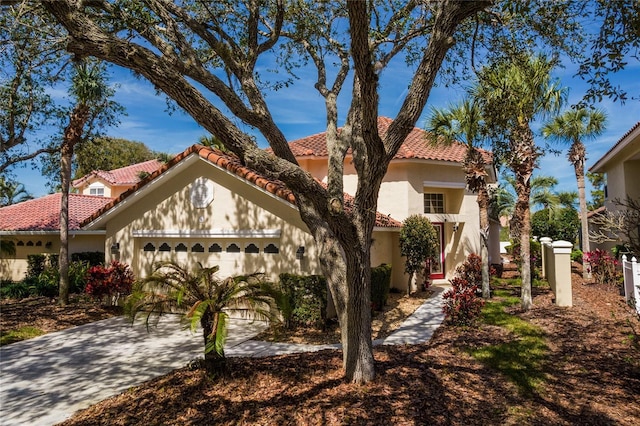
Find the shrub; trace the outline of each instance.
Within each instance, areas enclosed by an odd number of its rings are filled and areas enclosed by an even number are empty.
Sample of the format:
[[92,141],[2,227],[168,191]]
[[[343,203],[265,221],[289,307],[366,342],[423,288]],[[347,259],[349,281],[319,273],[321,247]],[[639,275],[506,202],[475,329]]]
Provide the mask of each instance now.
[[320,328],[324,327],[326,320],[327,296],[327,287],[326,280],[323,276],[317,275],[303,276],[292,274],[284,273],[280,275],[280,285],[281,291],[287,295],[291,303],[291,314],[290,325],[312,325]]
[[27,256],[27,265],[28,263],[26,277],[30,277],[35,278],[39,276],[45,269],[46,265],[46,256],[43,254],[33,254]]
[[420,270],[428,259],[436,255],[435,251],[437,246],[438,237],[435,229],[427,217],[420,215],[410,215],[403,223],[399,237],[401,256],[405,257],[405,271],[409,276],[408,294],[412,291],[411,286],[414,274]]
[[469,325],[479,316],[484,305],[484,300],[477,295],[478,289],[482,281],[481,266],[481,258],[475,254],[470,254],[462,265],[456,269],[457,276],[450,280],[452,288],[443,294],[444,304],[443,311],[448,322],[455,325]]
[[86,261],[74,261],[70,263],[69,270],[69,292],[78,294],[84,292],[86,284],[86,278],[87,274],[90,264]]
[[27,283],[23,281],[19,282],[3,281],[0,285],[0,298],[20,299],[28,297],[30,294],[30,289]]
[[94,266],[103,265],[105,262],[105,253],[97,251],[95,252],[80,252],[71,254],[71,261],[76,262],[85,262],[89,264],[89,266]]
[[482,281],[482,260],[480,256],[474,253],[470,253],[464,263],[457,268],[456,271],[457,276],[464,279],[473,285],[481,285]]
[[377,267],[371,269],[371,304],[373,310],[381,310],[386,304],[390,290],[391,276],[391,266],[383,263]]
[[128,265],[116,261],[112,261],[109,267],[99,266],[94,266],[88,269],[85,292],[91,296],[107,304],[111,304],[121,296],[130,294],[132,289],[132,285],[134,281],[134,277]]
[[590,264],[592,275],[598,283],[610,285],[615,285],[619,284],[621,274],[618,268],[620,263],[606,251],[597,249],[594,251],[584,253],[584,260]]
[[34,295],[48,297],[52,298],[57,296],[59,292],[59,270],[51,267],[47,267],[34,281],[33,291]]
[[484,305],[484,300],[477,296],[478,286],[474,284],[470,284],[466,279],[459,277],[455,277],[450,280],[452,288],[443,294],[444,302],[443,311],[448,322],[455,325],[469,325],[479,316]]
[[571,260],[575,262],[582,263],[583,263],[583,252],[579,249],[573,249],[571,255]]

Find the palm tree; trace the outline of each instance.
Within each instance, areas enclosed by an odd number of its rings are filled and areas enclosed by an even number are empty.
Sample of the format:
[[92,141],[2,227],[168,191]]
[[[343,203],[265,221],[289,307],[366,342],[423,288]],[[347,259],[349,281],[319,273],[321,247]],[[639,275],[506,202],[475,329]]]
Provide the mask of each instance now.
[[281,299],[279,293],[259,274],[237,277],[231,277],[221,280],[216,277],[219,266],[205,267],[198,263],[198,269],[193,273],[171,261],[156,264],[152,275],[134,285],[133,293],[127,298],[126,311],[133,322],[138,313],[144,313],[148,326],[151,319],[157,319],[165,312],[181,312],[189,322],[193,332],[199,324],[202,328],[204,342],[205,368],[212,373],[219,372],[225,365],[224,345],[228,321],[230,312],[255,315],[255,319],[277,321],[276,301]]
[[[512,238],[519,239],[520,224],[514,214],[515,206],[517,202],[516,187],[516,180],[514,176],[503,172],[501,178],[507,185],[499,186],[495,194],[495,207],[499,216],[506,216],[510,218],[510,229]],[[530,185],[531,189],[530,198],[530,207],[534,207],[539,204],[545,208],[554,209],[560,201],[556,192],[552,191],[553,187],[559,183],[555,177],[538,175],[531,178]]]
[[69,298],[69,243],[68,239],[69,229],[69,196],[72,168],[72,163],[75,146],[84,140],[87,131],[86,127],[91,127],[91,119],[97,115],[99,111],[105,109],[105,100],[110,94],[104,75],[104,68],[96,63],[81,62],[75,65],[70,92],[75,100],[75,104],[69,115],[69,122],[64,131],[62,139],[60,163],[61,193],[60,228],[60,240],[61,244],[59,258],[60,277],[59,292],[59,304],[63,306],[68,304]]
[[4,177],[0,177],[0,207],[6,206],[33,199],[33,197],[25,188],[24,184],[11,181],[7,181]]
[[543,209],[548,209],[550,212],[557,208],[559,201],[557,193],[552,189],[558,184],[558,180],[554,177],[548,176],[542,176],[538,175],[533,177],[531,180],[531,191],[530,206],[533,207],[537,205],[541,205]]
[[478,103],[471,98],[466,98],[459,105],[440,110],[432,109],[430,118],[428,120],[427,129],[433,137],[432,144],[441,142],[447,145],[451,145],[455,139],[463,139],[467,146],[466,158],[462,163],[468,189],[477,194],[477,202],[479,206],[480,216],[481,252],[482,266],[482,292],[484,298],[490,298],[490,283],[488,249],[489,217],[489,194],[487,184],[487,176],[486,165],[483,154],[476,148],[483,140],[483,129],[484,123],[481,109]]
[[522,309],[528,310],[532,307],[531,286],[530,242],[531,227],[530,216],[530,204],[531,180],[540,152],[535,143],[533,132],[530,125],[533,120],[558,111],[564,99],[564,91],[560,88],[558,83],[551,80],[550,73],[555,63],[542,56],[527,56],[520,54],[512,54],[509,59],[484,68],[479,72],[479,82],[474,91],[476,97],[481,100],[484,118],[496,134],[496,141],[499,136],[504,136],[504,156],[509,166],[514,173],[517,198],[514,214],[520,226],[520,253],[522,261]]
[[[606,114],[600,110],[589,110],[585,108],[578,108],[569,110],[550,121],[543,128],[543,135],[552,139],[571,143],[567,156],[569,161],[573,165],[577,182],[580,211],[582,243],[581,248],[584,253],[590,251],[589,237],[585,188],[584,166],[586,158],[586,149],[582,140],[588,138],[594,138],[604,132],[606,121]],[[590,268],[586,267],[583,270],[583,278],[590,278],[589,274]]]
[[206,135],[199,138],[199,143],[204,146],[217,149],[223,152],[228,152],[223,142],[219,138],[214,135]]

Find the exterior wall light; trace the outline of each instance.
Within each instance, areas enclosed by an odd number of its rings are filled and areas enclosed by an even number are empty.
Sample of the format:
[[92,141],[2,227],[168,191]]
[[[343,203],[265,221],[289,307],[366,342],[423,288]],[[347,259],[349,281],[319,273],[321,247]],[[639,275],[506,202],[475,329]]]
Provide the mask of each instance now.
[[302,260],[305,252],[305,247],[303,246],[299,246],[296,252],[296,259],[301,260]]
[[112,255],[113,254],[118,254],[120,250],[120,246],[118,242],[112,244],[110,250]]

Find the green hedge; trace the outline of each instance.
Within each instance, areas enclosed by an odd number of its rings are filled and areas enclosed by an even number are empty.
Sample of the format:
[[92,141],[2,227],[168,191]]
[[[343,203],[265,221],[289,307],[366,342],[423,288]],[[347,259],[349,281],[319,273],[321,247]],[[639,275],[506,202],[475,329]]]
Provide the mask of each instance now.
[[318,275],[303,276],[292,274],[284,273],[279,275],[280,281],[280,287],[283,293],[288,297],[291,307],[291,318],[285,318],[285,321],[292,325],[311,325],[320,328],[324,327],[327,317],[327,283],[325,277]]
[[390,290],[391,276],[391,266],[384,263],[371,269],[371,305],[373,310],[382,310],[386,304]]
[[71,261],[78,262],[88,262],[89,266],[97,266],[105,264],[105,252],[95,251],[97,252],[83,252],[75,253],[71,254]]

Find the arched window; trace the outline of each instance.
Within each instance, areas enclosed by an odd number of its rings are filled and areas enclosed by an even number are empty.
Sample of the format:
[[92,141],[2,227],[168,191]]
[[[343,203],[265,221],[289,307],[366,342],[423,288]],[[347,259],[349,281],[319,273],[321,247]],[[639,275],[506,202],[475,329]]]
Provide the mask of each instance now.
[[251,243],[245,247],[245,253],[249,253],[254,254],[259,253],[259,249],[255,244]]
[[240,248],[237,244],[233,243],[227,246],[226,251],[226,252],[231,253],[238,253],[240,252]]
[[183,243],[178,243],[175,247],[175,252],[187,252],[188,250],[187,246]]
[[209,245],[208,251],[211,253],[217,253],[222,252],[222,247],[218,244],[217,243],[213,243],[210,247]]
[[167,252],[171,251],[171,248],[169,244],[165,242],[160,245],[159,250],[161,252]]
[[155,246],[151,243],[150,242],[146,244],[143,249],[146,252],[154,252],[155,250]]
[[192,252],[200,253],[204,252],[204,246],[199,243],[197,243],[193,245],[191,249]]
[[264,247],[264,253],[274,254],[278,254],[279,253],[279,249],[275,244],[271,243]]

